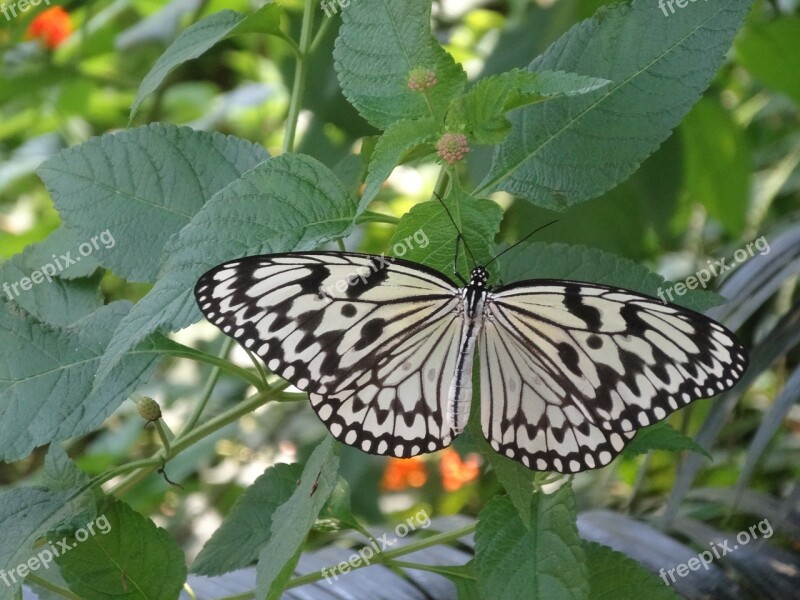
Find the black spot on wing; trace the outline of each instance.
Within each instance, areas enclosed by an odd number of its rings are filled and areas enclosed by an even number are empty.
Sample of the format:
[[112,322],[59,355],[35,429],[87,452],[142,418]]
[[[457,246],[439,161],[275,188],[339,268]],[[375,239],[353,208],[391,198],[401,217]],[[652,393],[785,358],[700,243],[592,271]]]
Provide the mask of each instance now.
[[379,318],[368,320],[361,329],[361,336],[358,342],[355,344],[354,349],[358,351],[368,347],[376,341],[383,333],[386,323],[385,319]]
[[347,297],[352,298],[358,298],[370,290],[378,286],[389,278],[388,267],[393,260],[375,256],[369,260],[370,272],[358,274],[349,286],[346,292]]
[[564,286],[565,290],[564,304],[571,314],[583,320],[590,331],[599,331],[602,325],[602,320],[600,312],[597,308],[584,304],[581,292],[582,289],[580,285],[571,283]]

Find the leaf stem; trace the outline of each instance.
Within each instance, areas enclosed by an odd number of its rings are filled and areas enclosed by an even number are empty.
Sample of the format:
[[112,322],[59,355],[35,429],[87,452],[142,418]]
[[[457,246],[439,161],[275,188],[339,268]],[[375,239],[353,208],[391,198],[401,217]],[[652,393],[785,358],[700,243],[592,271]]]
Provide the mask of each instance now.
[[[200,401],[195,407],[192,413],[180,431],[180,435],[183,435],[195,427],[210,398],[218,380],[224,363],[231,366],[237,367],[225,359],[231,348],[233,343],[233,339],[225,337],[218,356],[214,357],[214,361],[209,360],[208,363],[214,365],[204,386]],[[221,362],[216,362],[218,358]],[[209,358],[213,355],[207,355]],[[260,388],[260,385],[256,387]]]
[[283,153],[291,152],[294,146],[298,122],[305,90],[307,71],[307,64],[311,49],[314,11],[315,7],[314,0],[305,0],[299,47],[299,54],[297,58],[292,92],[287,120],[287,127],[282,149]]
[[[436,545],[449,543],[474,532],[476,527],[477,523],[472,524],[455,530],[433,535],[429,537],[406,545],[397,549],[379,552],[372,558],[369,564],[362,563],[351,567],[350,572],[370,565],[390,562],[396,557],[403,556]],[[298,577],[288,582],[285,589],[296,587],[324,579],[323,571],[336,572],[337,564],[333,566]],[[221,600],[234,600],[234,598],[227,598]]]

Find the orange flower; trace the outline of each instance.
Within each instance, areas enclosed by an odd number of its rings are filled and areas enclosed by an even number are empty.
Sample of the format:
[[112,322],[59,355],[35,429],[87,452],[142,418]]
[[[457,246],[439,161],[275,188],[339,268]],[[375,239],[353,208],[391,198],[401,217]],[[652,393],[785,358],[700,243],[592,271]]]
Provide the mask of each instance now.
[[31,22],[28,27],[25,34],[25,39],[40,39],[49,49],[55,49],[68,37],[72,31],[72,23],[69,15],[62,6],[54,6],[37,15]]
[[478,477],[481,463],[480,457],[476,454],[469,454],[464,462],[455,450],[451,448],[447,448],[442,452],[439,465],[444,490],[448,492],[452,492],[457,490]]
[[423,486],[427,480],[427,473],[425,469],[423,461],[420,457],[414,457],[406,459],[391,457],[389,459],[380,484],[383,490],[393,492],[401,491],[409,487],[418,488]]

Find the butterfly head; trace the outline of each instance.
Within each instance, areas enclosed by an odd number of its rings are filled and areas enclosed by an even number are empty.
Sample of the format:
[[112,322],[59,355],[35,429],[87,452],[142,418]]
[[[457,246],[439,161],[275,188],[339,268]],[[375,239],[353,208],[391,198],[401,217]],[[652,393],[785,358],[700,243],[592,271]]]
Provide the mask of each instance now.
[[471,275],[469,285],[472,286],[476,286],[481,288],[485,288],[489,278],[489,274],[486,268],[479,266],[471,270]]

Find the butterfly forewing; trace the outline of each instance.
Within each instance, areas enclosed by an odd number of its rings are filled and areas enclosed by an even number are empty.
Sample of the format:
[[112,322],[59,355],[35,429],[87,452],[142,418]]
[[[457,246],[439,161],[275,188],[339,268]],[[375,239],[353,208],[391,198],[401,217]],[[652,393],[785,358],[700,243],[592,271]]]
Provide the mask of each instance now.
[[661,303],[656,299],[618,288],[570,281],[541,280],[512,284],[488,295],[481,345],[481,381],[482,429],[493,448],[536,469],[575,472],[608,464],[639,428],[660,420],[695,399],[709,397],[732,387],[747,367],[746,353],[734,336],[719,324],[693,311]]
[[269,369],[310,394],[312,406],[337,439],[369,452],[405,456],[436,450],[451,443],[451,429],[443,422],[457,344],[462,324],[456,317],[459,290],[443,275],[407,261],[361,254],[315,252],[258,256],[231,261],[204,274],[195,288],[198,305],[210,321],[262,358]]

